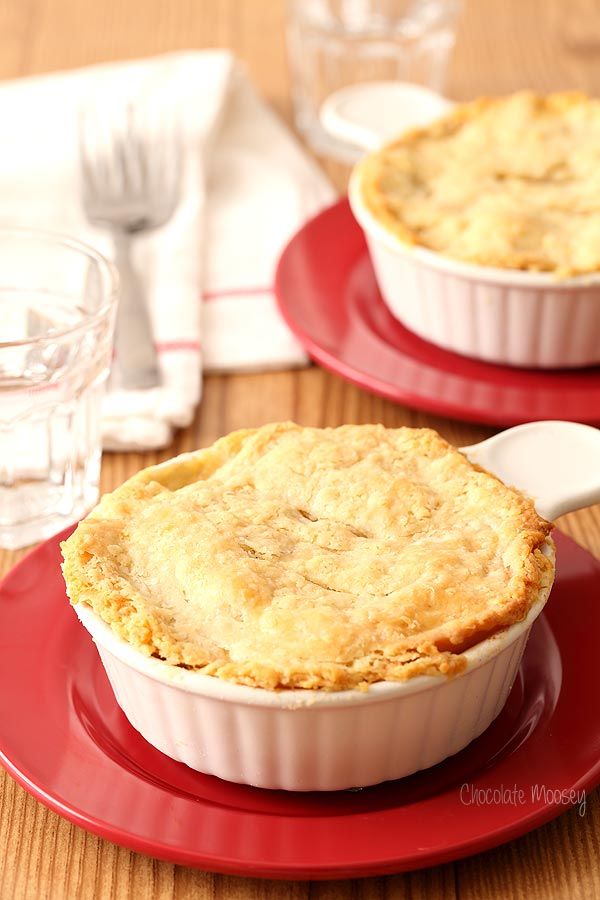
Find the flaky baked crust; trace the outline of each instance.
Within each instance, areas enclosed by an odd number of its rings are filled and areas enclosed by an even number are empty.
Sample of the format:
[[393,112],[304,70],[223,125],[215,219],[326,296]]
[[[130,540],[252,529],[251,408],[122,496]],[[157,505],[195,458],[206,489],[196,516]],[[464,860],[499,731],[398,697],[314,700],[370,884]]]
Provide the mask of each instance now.
[[421,245],[451,257],[476,264],[512,269],[553,272],[559,277],[600,272],[600,101],[577,92],[565,92],[542,96],[526,91],[501,98],[486,98],[457,106],[451,113],[431,126],[414,130],[359,163],[360,188],[365,205],[378,220],[404,242]]
[[290,422],[234,432],[205,449],[144,470],[107,495],[62,545],[66,585],[71,602],[88,604],[121,636],[145,653],[231,681],[272,689],[280,687],[343,689],[383,680],[402,680],[419,674],[456,673],[466,665],[461,651],[522,618],[553,576],[553,563],[541,552],[552,526],[539,517],[530,501],[472,464],[432,430],[403,428],[391,430],[379,425],[349,425],[333,429],[303,428]]

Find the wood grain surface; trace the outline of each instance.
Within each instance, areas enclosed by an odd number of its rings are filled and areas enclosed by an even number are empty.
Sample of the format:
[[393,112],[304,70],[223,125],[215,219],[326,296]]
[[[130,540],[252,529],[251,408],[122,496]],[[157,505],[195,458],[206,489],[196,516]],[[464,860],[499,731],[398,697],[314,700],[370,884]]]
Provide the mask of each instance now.
[[[585,818],[572,811],[522,839],[467,860],[411,874],[343,882],[316,883],[272,882],[221,876],[159,862],[103,841],[64,821],[31,798],[4,773],[0,773],[0,900],[79,900],[139,900],[212,900],[218,898],[292,900],[382,900],[386,898],[449,900],[456,898],[525,898],[535,900],[600,898],[600,807],[597,794],[589,798]],[[283,40],[284,0],[0,0],[0,78],[9,78],[110,60],[143,56],[181,48],[229,47],[245,62],[256,85],[285,118],[290,119],[289,81]],[[484,93],[506,92],[525,86],[541,89],[574,87],[600,93],[600,9],[597,0],[472,0],[466,3],[450,74],[449,95],[466,99]],[[211,377],[205,380],[203,401],[193,426],[177,435],[172,446],[160,454],[106,454],[103,461],[102,488],[109,491],[139,468],[183,451],[203,446],[232,429],[289,417],[309,425],[335,425],[347,422],[382,422],[386,425],[431,425],[456,444],[469,444],[490,434],[490,430],[415,412],[368,395],[315,367],[301,371],[247,376]],[[559,526],[600,557],[600,507],[564,517]],[[8,570],[21,555],[15,552],[0,554],[0,573]],[[346,173],[332,164],[325,166],[342,189]],[[596,19],[589,27],[580,25],[584,14]]]

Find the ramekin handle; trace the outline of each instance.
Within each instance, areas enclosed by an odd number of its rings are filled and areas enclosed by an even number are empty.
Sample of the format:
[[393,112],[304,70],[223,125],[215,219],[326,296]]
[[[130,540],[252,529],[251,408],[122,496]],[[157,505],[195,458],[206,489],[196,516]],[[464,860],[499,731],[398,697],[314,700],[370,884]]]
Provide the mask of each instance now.
[[571,422],[550,420],[524,424],[504,431],[478,444],[461,449],[472,462],[480,465],[500,478],[504,482],[521,490],[533,499],[538,513],[543,517],[551,521],[563,514],[600,502],[600,430],[589,426]]
[[329,95],[320,108],[320,122],[325,131],[332,137],[368,153],[410,128],[428,124],[448,111],[454,105],[450,100],[423,86],[399,81],[362,82],[343,88]]

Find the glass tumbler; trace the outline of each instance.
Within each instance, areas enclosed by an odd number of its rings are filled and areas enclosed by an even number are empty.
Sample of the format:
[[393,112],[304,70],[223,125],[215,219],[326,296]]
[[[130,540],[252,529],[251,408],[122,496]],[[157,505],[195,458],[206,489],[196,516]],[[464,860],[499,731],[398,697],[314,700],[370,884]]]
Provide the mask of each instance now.
[[424,85],[439,92],[443,90],[447,64],[455,41],[455,27],[461,0],[288,0],[287,39],[296,126],[316,153],[346,162],[355,162],[357,151],[325,134],[319,122],[319,111],[323,102],[332,92],[351,84],[370,81],[400,80]]
[[117,294],[117,276],[113,266],[92,249],[70,239],[28,230],[0,228],[0,547],[15,549],[52,535],[84,515],[98,500],[101,450],[100,420],[102,395],[109,371]]

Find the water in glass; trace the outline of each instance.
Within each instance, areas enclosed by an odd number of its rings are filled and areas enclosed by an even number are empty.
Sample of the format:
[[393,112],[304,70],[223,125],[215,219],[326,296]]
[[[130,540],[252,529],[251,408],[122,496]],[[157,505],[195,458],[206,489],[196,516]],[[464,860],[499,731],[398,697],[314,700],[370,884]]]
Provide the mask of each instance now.
[[443,88],[447,64],[454,42],[456,20],[459,9],[459,0],[288,0],[288,47],[293,91],[296,125],[316,152],[348,162],[356,160],[356,150],[336,141],[324,132],[319,123],[319,107],[330,93],[349,84],[378,80],[399,80],[422,84],[441,92]]
[[100,401],[109,370],[116,288],[112,269],[98,254],[76,243],[31,232],[0,232],[0,546],[8,548],[22,547],[59,531],[88,511],[98,498],[101,447],[100,434]]

